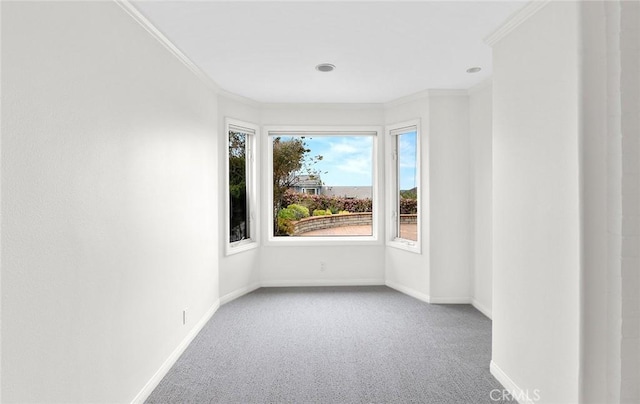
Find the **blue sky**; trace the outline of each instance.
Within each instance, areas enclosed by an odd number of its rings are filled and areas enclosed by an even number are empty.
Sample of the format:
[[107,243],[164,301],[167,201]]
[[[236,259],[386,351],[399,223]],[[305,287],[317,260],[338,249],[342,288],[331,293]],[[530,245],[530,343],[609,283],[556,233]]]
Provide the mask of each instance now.
[[417,132],[413,131],[413,132],[404,133],[398,136],[398,154],[400,190],[408,190],[417,186],[416,181],[417,138]]
[[[314,166],[320,173],[323,184],[330,186],[372,186],[373,138],[370,136],[350,136],[328,135],[326,136],[306,136],[305,141],[311,151],[310,156],[322,155],[323,159]],[[410,189],[415,187],[415,151],[416,132],[400,135],[400,166],[401,189]],[[281,136],[284,141],[292,137]]]
[[305,142],[311,151],[310,156],[320,155],[324,158],[313,167],[320,172],[321,178],[324,184],[330,186],[372,186],[372,178],[373,138],[369,136],[349,136],[332,135],[328,136],[316,136],[306,137]]

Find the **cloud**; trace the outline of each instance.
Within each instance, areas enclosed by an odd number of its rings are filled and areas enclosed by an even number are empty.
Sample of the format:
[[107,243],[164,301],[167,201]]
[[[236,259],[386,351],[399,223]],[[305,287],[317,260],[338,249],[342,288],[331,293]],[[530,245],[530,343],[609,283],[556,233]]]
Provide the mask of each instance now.
[[368,136],[317,136],[308,142],[312,155],[323,155],[323,160],[315,167],[323,173],[322,176],[323,182],[328,185],[356,185],[361,186],[372,185],[373,171],[373,138]]
[[417,147],[416,132],[411,132],[409,133],[400,135],[398,139],[398,148],[399,168],[410,168],[416,169],[417,153]]
[[353,145],[346,143],[339,143],[335,144],[331,144],[330,149],[330,153],[331,151],[332,155],[339,154],[337,155],[344,154],[351,154],[358,153],[359,150]]
[[340,171],[344,171],[352,173],[372,175],[372,165],[371,156],[367,157],[358,157],[349,159],[342,164],[337,165],[337,167]]
[[401,159],[400,162],[399,167],[402,168],[410,168],[414,169],[416,168],[416,164],[415,160],[406,161],[406,160]]

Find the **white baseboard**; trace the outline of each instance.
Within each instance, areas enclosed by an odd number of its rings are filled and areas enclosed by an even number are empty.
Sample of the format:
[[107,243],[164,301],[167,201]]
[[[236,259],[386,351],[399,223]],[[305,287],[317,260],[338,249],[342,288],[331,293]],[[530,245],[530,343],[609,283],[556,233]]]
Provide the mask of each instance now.
[[471,299],[468,297],[433,297],[432,295],[430,302],[430,303],[435,304],[471,304]]
[[523,404],[533,404],[535,403],[534,399],[538,399],[540,397],[536,397],[537,391],[529,392],[531,391],[526,391],[517,386],[515,382],[492,360],[490,364],[490,372],[502,385],[511,395],[518,403]]
[[419,292],[413,289],[388,280],[384,283],[389,287],[407,295],[427,303],[432,303],[429,295]]
[[210,319],[220,306],[220,300],[217,300],[212,306],[202,317],[165,361],[132,401],[132,403],[143,403],[149,396],[168,372],[196,336]]
[[338,279],[334,280],[324,279],[311,279],[309,280],[275,280],[261,281],[261,287],[294,287],[317,286],[361,286],[384,285],[385,283],[383,279],[348,279],[342,280]]
[[490,310],[475,299],[471,299],[471,304],[479,311],[483,314],[490,319],[492,319],[492,315],[491,310]]
[[255,282],[247,286],[237,289],[231,292],[226,294],[220,298],[220,305],[225,304],[242,296],[251,292],[261,287],[261,285],[259,282]]

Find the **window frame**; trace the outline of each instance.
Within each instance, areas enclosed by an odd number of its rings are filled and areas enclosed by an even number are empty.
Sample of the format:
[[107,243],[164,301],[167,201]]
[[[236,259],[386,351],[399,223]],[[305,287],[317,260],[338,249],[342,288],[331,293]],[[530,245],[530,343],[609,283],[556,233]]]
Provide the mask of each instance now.
[[[380,183],[382,176],[379,171],[381,158],[379,144],[383,128],[379,126],[286,126],[263,126],[264,138],[267,144],[263,148],[263,158],[262,165],[264,172],[263,200],[265,204],[263,211],[263,230],[264,244],[268,246],[314,246],[363,245],[382,244],[382,239],[379,235],[381,226],[380,221],[384,207],[383,198],[379,198]],[[329,136],[372,136],[372,200],[373,204],[372,221],[372,236],[339,236],[281,237],[273,235],[273,182],[272,178],[273,168],[273,146],[272,137],[280,135]]]
[[[255,124],[227,117],[225,117],[224,129],[225,145],[224,149],[225,155],[225,178],[224,182],[225,202],[225,252],[226,256],[257,248],[259,245],[260,223],[258,199],[258,185],[259,179],[257,175],[259,148],[260,127]],[[230,174],[229,157],[229,132],[233,129],[247,134],[246,145],[246,153],[249,157],[245,163],[245,172],[246,178],[245,182],[247,190],[247,202],[249,206],[249,238],[232,242],[230,240],[231,221],[230,210],[231,206],[229,198],[230,190],[229,178]]]
[[[420,119],[414,119],[386,126],[386,154],[385,158],[386,162],[386,194],[387,211],[386,242],[388,246],[419,254],[422,252],[422,208],[423,182],[421,179],[422,166],[421,161],[421,147],[422,141]],[[400,189],[399,184],[398,153],[397,147],[398,141],[398,136],[412,131],[416,131],[416,162],[417,206],[417,241],[401,238],[399,234],[399,203],[400,199],[399,194]]]

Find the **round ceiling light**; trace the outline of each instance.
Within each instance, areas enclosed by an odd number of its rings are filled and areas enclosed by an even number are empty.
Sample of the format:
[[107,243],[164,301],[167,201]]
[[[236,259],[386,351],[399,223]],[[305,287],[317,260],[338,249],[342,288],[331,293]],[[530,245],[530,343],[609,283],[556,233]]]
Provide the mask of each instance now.
[[480,71],[481,71],[481,67],[471,67],[466,70],[467,73],[476,73]]
[[320,64],[315,67],[316,69],[317,70],[321,72],[330,72],[334,70],[336,68],[335,65],[327,63],[323,63],[321,64]]

